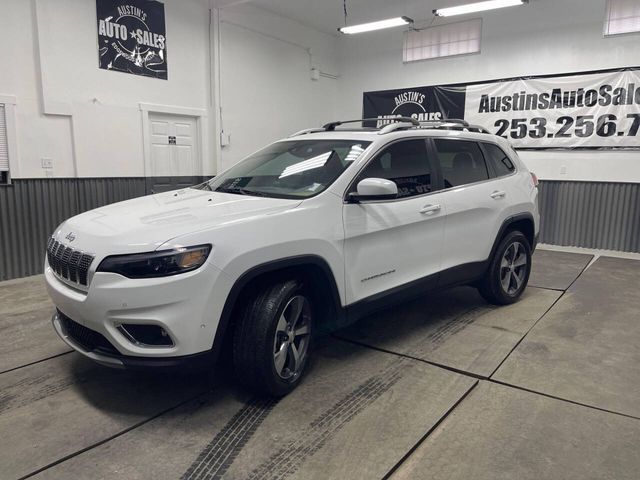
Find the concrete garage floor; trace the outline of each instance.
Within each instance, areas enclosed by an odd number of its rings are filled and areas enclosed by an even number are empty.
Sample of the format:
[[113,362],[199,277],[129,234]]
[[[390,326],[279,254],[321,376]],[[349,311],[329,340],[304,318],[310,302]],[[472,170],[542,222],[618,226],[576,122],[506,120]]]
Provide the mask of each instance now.
[[348,478],[441,479],[638,478],[640,459],[640,260],[603,257],[538,249],[529,289],[519,304],[501,308],[489,307],[472,288],[459,288],[376,315],[320,341],[305,383],[282,401],[253,398],[221,376],[135,374],[103,368],[72,352],[58,339],[49,324],[51,308],[39,276],[0,284],[0,478],[73,479],[195,479]]

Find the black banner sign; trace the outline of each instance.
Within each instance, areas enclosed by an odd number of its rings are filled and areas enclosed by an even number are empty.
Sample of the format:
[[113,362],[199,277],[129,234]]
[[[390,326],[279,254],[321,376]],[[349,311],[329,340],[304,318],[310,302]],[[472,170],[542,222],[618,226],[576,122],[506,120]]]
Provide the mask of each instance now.
[[365,118],[377,118],[378,126],[389,123],[394,116],[409,116],[424,121],[458,118],[482,126],[494,133],[510,140],[515,148],[526,149],[623,148],[640,149],[640,69],[624,69],[565,75],[519,78],[484,83],[478,82],[465,85],[423,87],[363,93],[363,113]]
[[429,86],[409,89],[368,92],[364,93],[364,118],[377,118],[377,127],[390,123],[392,118],[399,116],[413,117],[420,121],[435,121],[450,118],[464,118],[466,87],[449,87]]
[[111,70],[162,79],[167,79],[167,59],[165,13],[163,3],[153,0],[96,0],[98,36],[99,64],[100,69]]

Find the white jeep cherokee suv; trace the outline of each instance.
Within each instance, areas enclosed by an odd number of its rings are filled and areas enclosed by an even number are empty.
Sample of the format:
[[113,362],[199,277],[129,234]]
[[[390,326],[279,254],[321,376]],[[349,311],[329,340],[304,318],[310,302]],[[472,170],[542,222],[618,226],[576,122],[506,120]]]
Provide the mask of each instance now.
[[341,327],[380,308],[423,295],[427,291],[460,284],[474,284],[488,301],[499,305],[517,301],[527,284],[538,232],[537,181],[505,140],[464,122],[420,123],[406,117],[380,129],[335,129],[342,121],[302,132],[272,144],[201,185],[112,204],[72,217],[57,228],[48,243],[45,276],[49,293],[57,308],[52,322],[59,336],[78,352],[102,364],[119,367],[173,366],[200,359],[210,365],[227,344],[240,382],[256,391],[284,396],[300,382],[308,359],[312,332]]

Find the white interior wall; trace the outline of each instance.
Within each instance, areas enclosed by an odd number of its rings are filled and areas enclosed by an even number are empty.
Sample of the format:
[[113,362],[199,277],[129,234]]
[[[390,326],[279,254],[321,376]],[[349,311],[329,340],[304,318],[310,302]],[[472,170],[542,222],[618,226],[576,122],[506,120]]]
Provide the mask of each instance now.
[[[356,118],[362,114],[362,95],[364,91],[478,81],[541,74],[551,74],[639,65],[638,35],[603,38],[605,0],[533,0],[527,7],[510,8],[449,19],[438,19],[436,24],[481,16],[483,20],[482,54],[471,55],[403,64],[402,59],[403,34],[401,29],[380,31],[340,38],[340,78],[336,107],[336,118]],[[525,151],[520,154],[531,169],[544,179],[640,182],[640,153],[636,151]],[[415,13],[408,10],[392,14],[393,4],[385,6],[387,16]]]
[[220,107],[223,135],[230,143],[222,148],[220,168],[225,169],[259,148],[301,129],[326,123],[334,118],[338,80],[324,76],[317,80],[311,80],[311,66],[317,67],[324,73],[331,75],[337,73],[337,38],[305,26],[294,21],[247,4],[222,8],[219,15],[220,35]]
[[[165,0],[169,77],[167,81],[98,69],[95,0],[2,0],[0,56],[0,95],[16,96],[17,158],[11,158],[12,178],[145,176],[144,137],[141,104],[206,110],[208,117],[204,123],[203,174],[214,174],[268,143],[303,127],[316,125],[334,118],[334,103],[337,80],[324,76],[317,81],[311,79],[310,68],[315,65],[328,75],[337,71],[337,38],[247,4],[214,9],[213,24],[209,29],[209,9],[218,5],[208,0]],[[218,143],[221,126],[230,143],[221,149]],[[42,158],[52,159],[53,169],[42,168]]]
[[[16,118],[18,153],[11,163],[12,178],[47,177],[115,177],[144,175],[143,139],[141,103],[209,110],[211,101],[209,67],[209,0],[165,0],[169,80],[161,80],[98,69],[98,61],[95,1],[79,0],[2,0],[0,19],[0,95],[16,96]],[[215,173],[216,166],[211,153],[213,136],[208,125],[205,129],[203,173]],[[41,158],[52,158],[53,169],[43,169]]]
[[34,1],[4,0],[2,6],[2,15],[0,15],[0,30],[2,37],[0,44],[0,94],[16,97],[15,119],[17,138],[17,158],[10,158],[11,173],[13,177],[30,176],[46,176],[39,166],[41,157],[49,157],[58,160],[55,172],[61,176],[73,176],[73,151],[71,143],[71,124],[68,118],[56,116],[41,116],[42,104],[42,82],[38,57],[38,43]]

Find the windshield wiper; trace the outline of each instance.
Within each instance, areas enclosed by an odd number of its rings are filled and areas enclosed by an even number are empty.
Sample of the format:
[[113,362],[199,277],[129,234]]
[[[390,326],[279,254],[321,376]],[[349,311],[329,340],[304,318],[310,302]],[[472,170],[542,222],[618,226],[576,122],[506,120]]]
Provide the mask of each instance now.
[[190,188],[202,190],[203,190],[206,188],[211,191],[214,191],[209,183],[209,181],[205,181],[205,182],[188,187]]
[[238,194],[243,195],[252,196],[265,197],[269,197],[268,193],[257,191],[240,188],[217,188],[216,191],[224,193]]

